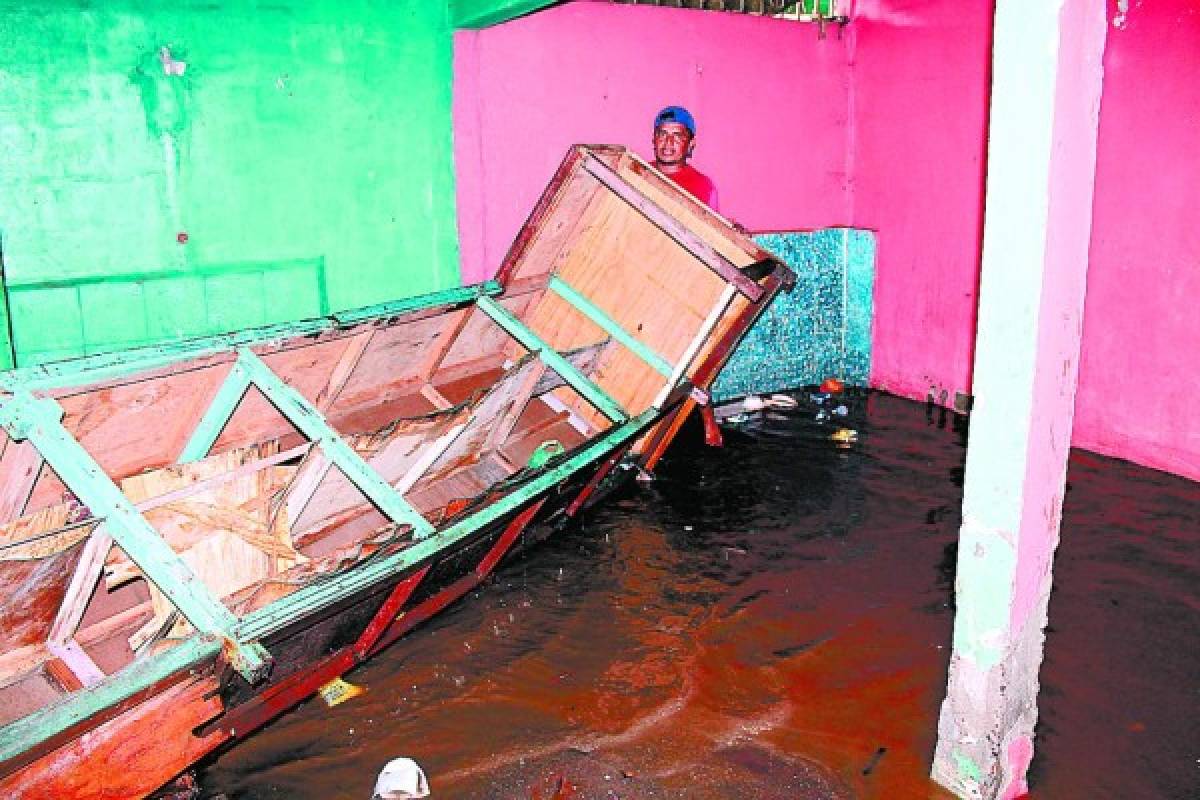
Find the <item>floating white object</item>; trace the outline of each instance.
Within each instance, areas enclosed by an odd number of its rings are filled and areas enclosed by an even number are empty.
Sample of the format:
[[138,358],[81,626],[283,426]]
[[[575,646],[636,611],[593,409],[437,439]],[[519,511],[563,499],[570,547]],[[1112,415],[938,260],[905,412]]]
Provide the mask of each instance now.
[[762,397],[755,395],[750,395],[743,399],[743,409],[746,411],[758,411],[763,409],[766,405],[766,404]]
[[797,407],[798,403],[794,398],[788,395],[780,394],[772,394],[766,399],[765,403],[767,407],[778,409],[793,409]]
[[402,757],[394,759],[386,764],[376,781],[372,800],[405,800],[409,798],[424,798],[430,795],[427,778],[422,770],[414,760]]

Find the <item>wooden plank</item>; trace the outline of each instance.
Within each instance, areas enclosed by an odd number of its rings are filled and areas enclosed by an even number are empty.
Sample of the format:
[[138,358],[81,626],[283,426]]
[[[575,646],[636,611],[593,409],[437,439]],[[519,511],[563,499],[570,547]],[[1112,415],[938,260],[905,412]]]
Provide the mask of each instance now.
[[82,689],[84,685],[66,663],[59,658],[53,657],[44,662],[43,669],[59,686],[65,692],[69,693]]
[[177,459],[177,463],[187,463],[203,459],[208,453],[242,400],[251,383],[250,377],[246,369],[240,363],[235,362],[202,416]]
[[320,448],[312,448],[302,464],[296,477],[285,491],[285,501],[281,507],[285,513],[290,527],[300,519],[317,491],[330,473],[333,463]]
[[446,451],[469,426],[469,421],[455,425],[437,439],[422,449],[418,457],[395,484],[396,490],[401,493],[407,493],[420,479],[424,475],[431,465],[444,455]]
[[421,386],[420,392],[421,396],[428,400],[437,410],[446,410],[451,408],[455,405],[449,400],[434,386],[430,383],[426,383]]
[[[584,152],[582,148],[576,146],[570,148],[520,230],[516,238],[502,261],[497,273],[497,279],[502,285],[507,285],[528,251],[533,240],[541,234],[542,229],[566,188],[575,185],[571,180],[582,160]],[[594,188],[588,190],[589,197],[594,192]]]
[[537,364],[526,374],[514,388],[512,398],[506,410],[502,412],[489,433],[483,448],[483,452],[492,452],[498,450],[508,439],[519,420],[526,406],[530,401],[546,370],[545,364]]
[[77,563],[48,637],[50,642],[65,643],[75,635],[88,603],[100,577],[113,540],[106,530],[104,524],[100,524],[92,532]]
[[[171,601],[197,629],[229,640],[237,620],[207,589],[108,477],[85,449],[61,426],[61,406],[51,399],[36,399],[26,392],[19,392],[0,405],[0,422],[13,438],[30,438],[62,479],[96,516],[104,519],[110,534],[142,571]],[[254,680],[268,665],[257,650],[235,644],[242,658],[247,680]]]
[[295,390],[286,384],[255,356],[247,350],[241,350],[239,360],[250,372],[253,382],[290,421],[321,448],[329,459],[393,521],[410,526],[418,539],[433,533],[433,526],[410,505],[385,481],[361,459],[329,425],[318,411]]
[[671,365],[651,348],[626,331],[610,316],[585,295],[557,276],[552,274],[549,283],[549,287],[569,302],[594,323],[656,370],[665,377],[670,377],[672,370]]
[[40,474],[44,460],[37,448],[29,441],[14,441],[10,439],[5,448],[0,464],[4,480],[0,484],[0,523],[8,522],[22,516]]
[[639,211],[664,232],[724,280],[735,287],[752,302],[759,302],[764,289],[743,274],[733,263],[663,209],[659,204],[639,192],[614,170],[592,155],[584,158],[584,168],[614,193]]
[[461,337],[463,331],[470,321],[474,311],[474,307],[461,311],[461,317],[454,321],[447,333],[433,346],[429,348],[428,355],[426,359],[417,370],[417,375],[427,382],[439,369],[450,350]]
[[357,661],[365,660],[374,646],[395,618],[429,571],[430,567],[426,566],[400,581],[394,588],[353,645],[354,656]]
[[[582,347],[563,353],[564,357],[580,372],[590,377],[594,375],[611,344],[610,339]],[[566,384],[563,379],[551,370],[544,370],[539,381],[531,393],[536,396],[542,395]]]
[[322,391],[316,397],[315,406],[323,412],[327,412],[334,403],[362,358],[375,335],[376,330],[367,330],[349,339],[346,348],[332,370],[328,383]]
[[306,455],[312,448],[311,443],[307,442],[292,448],[277,452],[272,455],[251,461],[208,478],[197,480],[183,487],[160,494],[135,503],[135,507],[140,511],[147,511],[183,500],[196,494],[214,490],[226,484],[253,474],[261,473],[271,467]]
[[670,394],[684,378],[693,361],[710,338],[713,331],[728,309],[733,299],[735,290],[734,286],[729,286],[722,294],[688,347],[677,363],[674,371],[654,401],[654,406],[661,408]]
[[558,374],[574,389],[608,417],[618,423],[627,419],[626,411],[597,384],[580,372],[556,350],[509,312],[489,298],[480,298],[479,307],[499,325]]
[[[348,376],[340,392],[326,407],[318,404],[324,385],[312,397],[315,405],[334,421],[362,409],[372,409],[393,398],[416,391],[416,387],[426,376],[426,365],[431,350],[440,347],[458,320],[468,312],[465,308],[443,312],[438,316],[412,321],[405,319],[389,326],[376,329],[372,339],[359,358],[355,368]],[[288,367],[281,366],[276,371],[290,379]]]
[[106,676],[89,656],[73,638],[62,642],[54,641],[47,642],[47,650],[59,659],[70,671],[83,687],[93,686],[101,682]]

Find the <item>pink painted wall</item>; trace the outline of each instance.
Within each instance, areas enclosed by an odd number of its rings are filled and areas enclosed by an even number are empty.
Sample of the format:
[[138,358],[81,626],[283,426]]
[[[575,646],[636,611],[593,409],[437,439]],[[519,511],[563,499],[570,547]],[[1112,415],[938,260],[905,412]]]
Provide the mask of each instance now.
[[951,403],[956,392],[970,393],[982,227],[992,3],[955,0],[857,0],[847,33],[852,75],[851,158],[853,225],[879,231],[871,384],[903,396],[923,399],[931,387],[947,391]]
[[[1192,0],[1163,0],[1133,5],[1123,28],[1110,30],[1106,47],[1087,293],[1073,444],[1200,480],[1200,316],[1188,306],[1200,293],[1200,146],[1200,10]],[[857,0],[849,47],[852,66],[850,138],[853,224],[880,231],[872,384],[909,397],[922,398],[930,385],[956,392],[970,389],[986,145],[986,116],[992,4],[951,1]]]
[[649,156],[652,118],[664,104],[682,104],[697,116],[698,134],[694,164],[717,182],[722,212],[753,230],[822,226],[847,223],[846,128],[848,101],[844,43],[834,34],[819,41],[812,26],[738,15],[597,3],[571,3],[488,29],[456,33],[454,118],[463,281],[470,282],[491,276],[568,146],[582,142],[621,143]]
[[1200,479],[1200,237],[1200,7],[1192,0],[1158,0],[1152,3],[1132,3],[1124,28],[1109,29],[1105,61],[1104,92],[1101,103],[1096,192],[1075,427],[1075,445]]
[[[696,113],[700,130],[695,164],[718,182],[723,212],[754,230],[808,228],[849,224],[878,231],[872,385],[922,400],[929,389],[970,392],[982,220],[992,5],[951,0],[857,0],[846,36],[818,40],[812,26],[736,15],[582,2],[566,4],[493,28],[455,35],[455,138],[463,280],[490,277],[568,145],[582,141],[626,143],[647,154],[650,119],[664,103],[684,103]],[[1200,294],[1200,146],[1200,11],[1191,0],[1160,0],[1133,6],[1124,29],[1110,31],[1105,60],[1093,228],[1074,444],[1200,479],[1199,314],[1189,307]]]

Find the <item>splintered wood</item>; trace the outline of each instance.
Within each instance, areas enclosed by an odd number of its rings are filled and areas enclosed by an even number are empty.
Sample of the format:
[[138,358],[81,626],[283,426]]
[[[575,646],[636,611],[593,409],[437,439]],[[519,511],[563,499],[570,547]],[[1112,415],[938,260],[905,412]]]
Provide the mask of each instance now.
[[[407,528],[390,523],[326,457],[320,446],[300,441],[293,427],[251,389],[235,410],[214,454],[191,463],[162,466],[118,479],[121,490],[206,588],[238,614],[271,603],[324,573],[343,569],[382,547],[405,547]],[[379,475],[431,519],[446,516],[521,467],[502,452],[534,432],[573,445],[582,440],[563,415],[542,414],[523,429],[522,416],[538,395],[560,385],[535,358],[525,357],[503,369],[495,356],[481,357],[475,345],[462,348],[454,363],[442,365],[453,344],[443,343],[437,360],[404,342],[391,329],[373,330],[318,344],[332,359],[327,385],[317,388],[310,359],[299,352],[284,350],[276,357],[300,364],[305,386],[326,408],[341,412],[348,444]],[[68,692],[96,682],[103,674],[88,652],[102,646],[125,653],[125,659],[188,634],[192,626],[120,546],[113,546],[105,528],[55,480],[44,496],[64,498],[0,525],[0,587],[8,589],[0,599],[0,612],[6,620],[0,641],[6,651],[27,648],[26,658],[1,660],[0,688],[42,664],[51,683]],[[383,407],[410,415],[381,418],[379,407],[368,407],[362,368],[381,370]],[[460,311],[453,320],[429,319],[416,323],[424,341],[434,341],[449,326],[462,333],[468,312]],[[24,475],[42,469],[27,447],[10,443],[7,448]],[[602,349],[592,348],[570,355],[581,368],[591,372]],[[104,617],[97,633],[94,608],[116,607],[121,624]],[[260,443],[220,450],[221,442],[270,434]],[[144,400],[148,394],[123,384],[102,390]],[[104,427],[80,417],[74,427],[93,436]],[[93,399],[78,399],[73,406],[81,414],[96,407]],[[214,393],[221,381],[188,376]],[[209,366],[218,377],[227,374],[228,363]],[[171,435],[171,449],[181,448],[185,436]],[[34,481],[12,495],[31,495]],[[204,414],[204,404],[192,403],[196,418]],[[399,376],[389,365],[415,370]],[[436,386],[462,399],[452,403]]]

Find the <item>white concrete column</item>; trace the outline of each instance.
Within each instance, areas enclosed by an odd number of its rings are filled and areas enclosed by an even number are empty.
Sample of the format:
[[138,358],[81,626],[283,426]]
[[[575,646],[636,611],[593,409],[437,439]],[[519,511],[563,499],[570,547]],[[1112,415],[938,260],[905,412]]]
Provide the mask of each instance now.
[[1033,730],[1054,550],[1057,545],[1074,406],[1091,223],[1096,144],[1107,4],[1101,0],[997,0],[996,7],[983,259],[973,392],[975,401],[968,444],[962,529],[959,542],[953,651],[932,774],[934,779],[963,798],[1015,798],[1026,792],[1025,777],[1033,752]]

